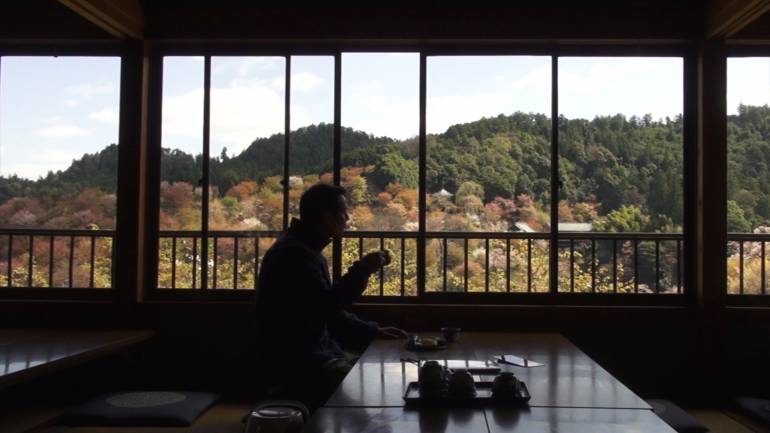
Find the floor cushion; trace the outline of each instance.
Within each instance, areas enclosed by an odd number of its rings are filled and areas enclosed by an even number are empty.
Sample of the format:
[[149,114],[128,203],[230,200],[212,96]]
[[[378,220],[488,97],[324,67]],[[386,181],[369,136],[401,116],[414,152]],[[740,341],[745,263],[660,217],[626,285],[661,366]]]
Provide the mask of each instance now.
[[756,421],[763,424],[768,427],[770,427],[770,400],[747,397],[737,397],[735,401],[738,407],[749,416]]
[[659,399],[651,399],[645,401],[652,406],[654,413],[675,430],[679,433],[704,433],[709,431],[708,428],[671,401]]
[[133,391],[129,392],[112,393],[100,396],[85,403],[65,414],[58,423],[67,425],[90,426],[189,426],[204,412],[215,403],[218,398],[216,394],[205,392],[175,391]]

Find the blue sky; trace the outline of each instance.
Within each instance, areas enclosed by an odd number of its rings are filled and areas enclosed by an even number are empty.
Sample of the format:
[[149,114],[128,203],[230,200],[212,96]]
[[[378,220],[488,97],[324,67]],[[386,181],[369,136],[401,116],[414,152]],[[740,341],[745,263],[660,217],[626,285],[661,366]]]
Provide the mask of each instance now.
[[49,170],[58,170],[68,167],[72,159],[79,158],[83,153],[95,151],[118,141],[118,110],[120,63],[119,58],[15,57],[2,57],[0,65],[0,175],[18,174],[23,177],[34,178],[45,174]]
[[[119,58],[73,57],[3,57],[0,66],[0,175],[16,174],[33,179],[51,170],[65,169],[74,158],[97,151],[118,139]],[[473,56],[428,57],[427,70],[427,132],[440,133],[450,125],[516,111],[550,113],[550,57],[513,56],[503,57]],[[621,113],[640,116],[650,112],[654,118],[673,117],[682,111],[682,60],[674,58],[563,58],[559,59],[560,113],[570,118]],[[212,59],[211,154],[218,155],[225,146],[231,156],[245,149],[256,138],[284,131],[285,60],[281,57],[216,57]],[[402,138],[414,137],[418,132],[418,54],[342,54],[342,124],[374,134]],[[199,57],[165,58],[164,79],[163,145],[199,154],[202,134],[203,59]],[[301,56],[292,58],[291,114],[292,128],[333,121],[333,58],[328,56]],[[733,113],[739,104],[767,104],[770,99],[770,59],[744,58],[728,60],[728,111]]]

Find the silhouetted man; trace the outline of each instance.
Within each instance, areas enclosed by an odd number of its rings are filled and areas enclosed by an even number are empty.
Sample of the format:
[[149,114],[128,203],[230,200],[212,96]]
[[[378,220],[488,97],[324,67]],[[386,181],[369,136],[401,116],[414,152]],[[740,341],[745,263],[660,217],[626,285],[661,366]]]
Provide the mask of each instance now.
[[360,353],[376,337],[400,338],[407,336],[403,330],[391,327],[379,327],[377,323],[360,319],[346,310],[365,289],[370,275],[389,263],[389,254],[381,251],[370,253],[352,265],[338,281],[332,283],[328,271],[328,265],[322,251],[332,239],[342,235],[349,220],[344,188],[325,184],[316,184],[308,189],[300,199],[300,220],[293,219],[287,232],[274,243],[264,256],[259,276],[259,289],[257,295],[257,319],[259,324],[260,356],[268,386],[279,387],[278,396],[302,400],[311,407],[320,406],[349,371],[356,359],[345,350]]

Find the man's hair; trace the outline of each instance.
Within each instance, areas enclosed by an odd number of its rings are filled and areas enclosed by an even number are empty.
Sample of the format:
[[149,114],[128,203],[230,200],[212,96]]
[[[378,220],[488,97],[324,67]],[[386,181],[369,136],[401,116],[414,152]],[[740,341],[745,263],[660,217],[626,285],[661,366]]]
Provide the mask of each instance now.
[[318,222],[324,213],[336,213],[339,207],[338,196],[346,196],[346,191],[343,187],[322,183],[317,183],[309,188],[302,194],[299,205],[300,219],[304,222],[314,224]]

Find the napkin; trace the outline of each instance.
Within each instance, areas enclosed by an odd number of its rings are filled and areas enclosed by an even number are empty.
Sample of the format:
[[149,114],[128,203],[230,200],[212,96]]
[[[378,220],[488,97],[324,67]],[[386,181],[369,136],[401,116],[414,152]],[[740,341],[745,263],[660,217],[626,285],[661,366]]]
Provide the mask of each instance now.
[[507,355],[499,355],[495,357],[495,361],[499,363],[503,363],[513,365],[520,367],[528,368],[533,367],[543,366],[544,364],[533,361],[514,355],[505,354]]

